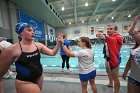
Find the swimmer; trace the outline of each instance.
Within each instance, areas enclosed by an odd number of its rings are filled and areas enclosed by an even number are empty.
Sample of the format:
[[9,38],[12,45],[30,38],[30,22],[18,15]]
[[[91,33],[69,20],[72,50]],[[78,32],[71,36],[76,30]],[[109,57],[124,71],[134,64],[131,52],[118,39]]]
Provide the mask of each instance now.
[[[30,25],[26,23],[17,23],[15,27],[16,34],[17,33],[20,37],[20,38],[19,42],[16,43],[7,48],[1,53],[0,60],[0,79],[1,81],[4,74],[5,74],[9,67],[13,62],[15,62],[16,70],[17,73],[15,82],[16,88],[17,93],[41,93],[41,91],[43,83],[43,69],[41,63],[40,64],[41,53],[46,55],[50,55],[52,56],[56,55],[57,52],[59,48],[60,44],[60,38],[62,38],[62,35],[60,35],[58,36],[58,40],[56,45],[54,49],[50,49],[43,44],[38,42],[33,42],[35,34],[34,33],[34,28]],[[2,86],[1,82],[0,83]]]

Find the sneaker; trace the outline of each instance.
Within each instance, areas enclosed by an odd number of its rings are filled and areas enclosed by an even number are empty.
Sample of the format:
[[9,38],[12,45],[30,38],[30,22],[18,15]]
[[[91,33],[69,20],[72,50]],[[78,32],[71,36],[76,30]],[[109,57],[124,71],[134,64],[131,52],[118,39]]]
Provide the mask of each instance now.
[[71,71],[72,70],[67,70],[67,73],[70,73]]
[[64,72],[63,68],[61,71],[62,72]]

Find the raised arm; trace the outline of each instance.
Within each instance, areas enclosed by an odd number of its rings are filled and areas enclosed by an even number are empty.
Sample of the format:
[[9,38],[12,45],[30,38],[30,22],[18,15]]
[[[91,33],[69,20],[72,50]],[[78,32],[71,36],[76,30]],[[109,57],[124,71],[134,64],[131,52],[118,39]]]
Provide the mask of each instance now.
[[133,35],[133,33],[132,33],[134,30],[138,20],[139,16],[135,16],[134,19],[129,28],[128,31],[130,35]]
[[130,57],[127,63],[124,71],[122,77],[125,81],[126,79],[127,74],[131,67],[131,62]]
[[68,45],[68,49],[71,51],[70,45],[69,47]]
[[39,44],[40,49],[41,53],[53,56],[56,55],[56,54],[59,49],[60,43],[60,39],[63,37],[61,36],[63,35],[59,34],[57,43],[54,49],[52,50],[47,47],[44,45],[40,43]]
[[140,29],[139,27],[138,31],[134,31],[135,26],[138,20],[139,16],[135,16],[134,19],[134,20],[131,25],[129,29],[128,30],[129,34],[133,37],[136,43],[140,44]]
[[75,57],[74,53],[69,50],[63,42],[62,44],[62,48],[63,46],[64,52],[65,52],[67,56],[71,57]]
[[106,39],[105,35],[104,35],[100,32],[99,31],[96,37],[104,40]]
[[67,56],[71,57],[75,57],[74,53],[68,48],[67,47],[64,42],[64,39],[62,38],[60,38],[60,41],[64,50],[64,52],[65,52]]
[[40,48],[41,53],[53,56],[56,55],[56,54],[59,49],[60,43],[58,41],[54,49],[50,50],[52,49],[50,49],[46,46],[40,43],[39,44],[39,45],[41,49]]

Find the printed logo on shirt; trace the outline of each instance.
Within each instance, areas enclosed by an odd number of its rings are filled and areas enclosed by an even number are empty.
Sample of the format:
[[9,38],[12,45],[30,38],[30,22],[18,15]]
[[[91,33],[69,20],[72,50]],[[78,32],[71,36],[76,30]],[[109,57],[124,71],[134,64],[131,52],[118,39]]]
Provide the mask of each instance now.
[[32,57],[38,55],[38,53],[34,53],[36,54],[28,55],[27,54],[27,58],[30,57]]
[[134,52],[136,53],[132,55],[132,59],[135,63],[136,61],[136,64],[140,63],[140,50]]

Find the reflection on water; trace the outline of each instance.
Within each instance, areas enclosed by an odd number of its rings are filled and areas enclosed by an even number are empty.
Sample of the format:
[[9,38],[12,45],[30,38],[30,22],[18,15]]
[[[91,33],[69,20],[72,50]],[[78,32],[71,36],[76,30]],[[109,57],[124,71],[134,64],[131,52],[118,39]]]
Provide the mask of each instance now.
[[[53,56],[41,55],[41,63],[43,64],[43,68],[46,69],[61,69],[61,66],[62,62],[61,57],[59,51],[58,52],[56,55],[57,56]],[[104,61],[105,61],[103,57],[104,56],[102,52],[103,50],[103,45],[94,45],[93,47],[92,45],[92,50],[93,50],[95,54],[94,57],[94,64],[97,70],[100,71],[105,71],[104,65]],[[123,70],[125,66],[127,61],[128,61],[130,51],[130,47],[131,49],[132,45],[123,45],[121,49],[121,53],[122,61],[120,65],[120,69]],[[69,61],[71,69],[70,67],[70,69],[73,70],[78,70],[78,59],[75,57],[71,57]],[[80,49],[82,49],[77,46],[72,46],[71,49],[72,51],[76,51]]]

